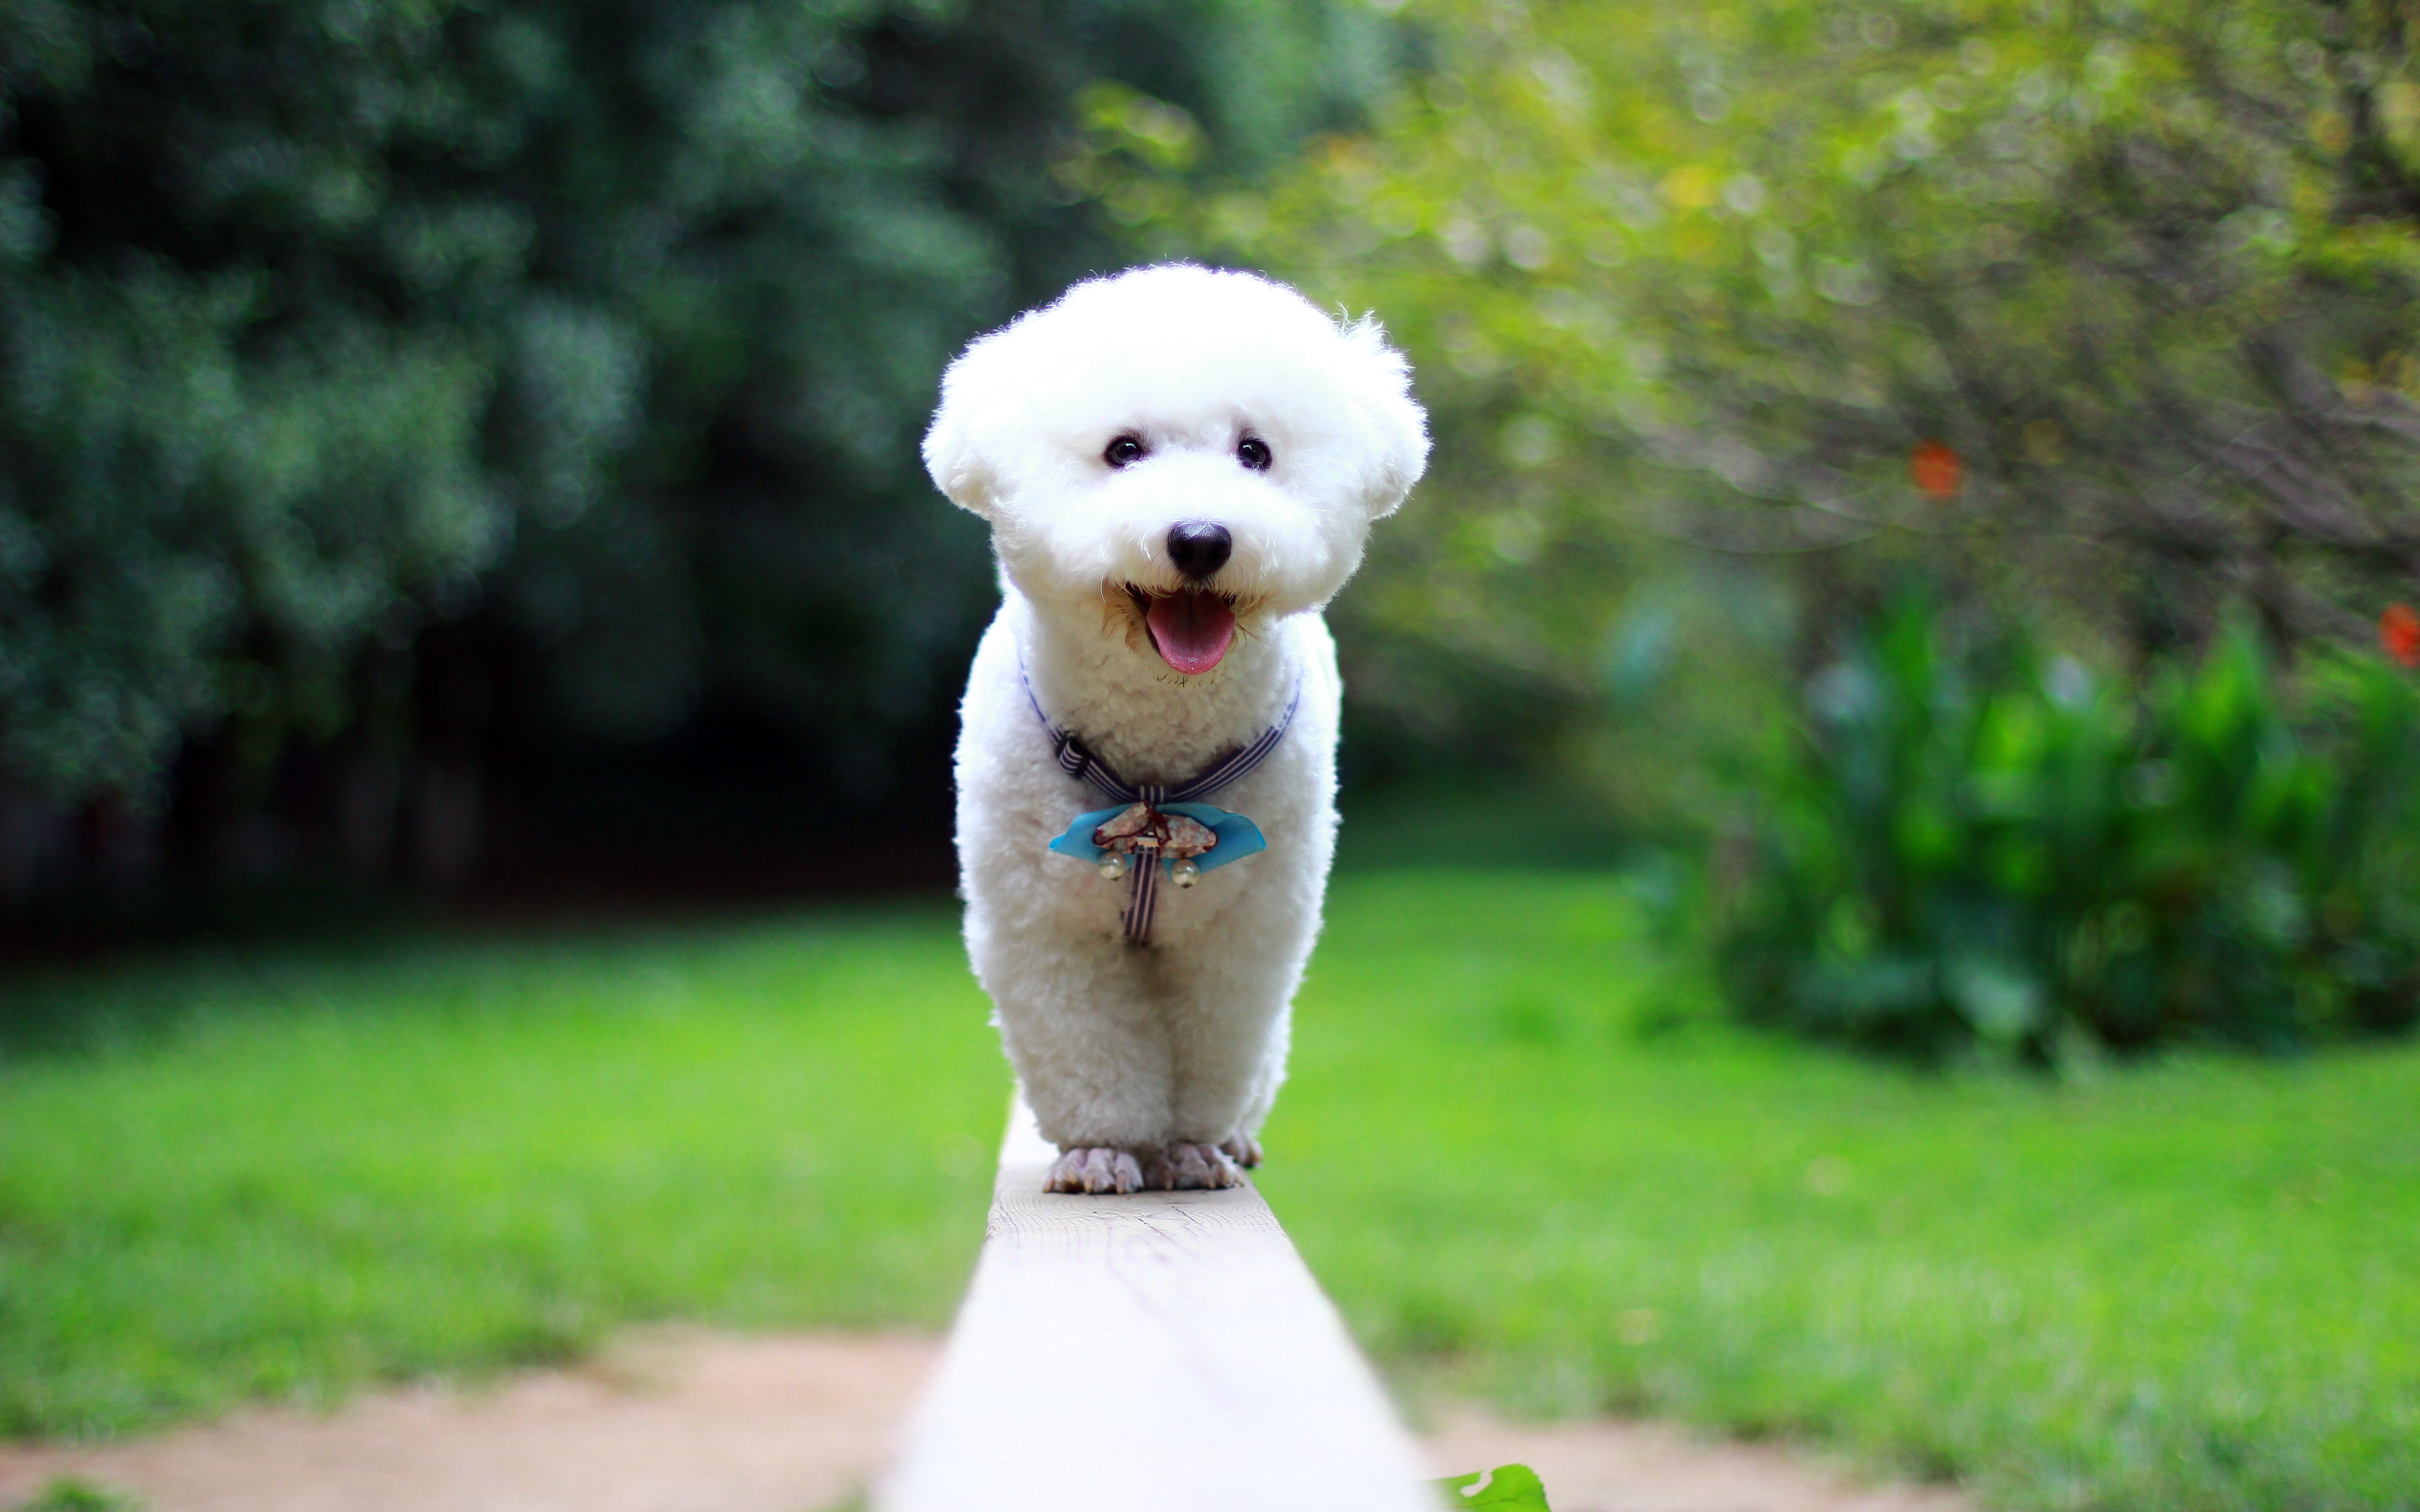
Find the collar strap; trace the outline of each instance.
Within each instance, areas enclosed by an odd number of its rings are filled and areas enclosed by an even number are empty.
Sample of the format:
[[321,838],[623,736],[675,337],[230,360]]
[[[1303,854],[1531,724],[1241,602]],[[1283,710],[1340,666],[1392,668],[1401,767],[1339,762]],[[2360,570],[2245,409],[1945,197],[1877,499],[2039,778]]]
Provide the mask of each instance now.
[[1223,755],[1195,776],[1174,784],[1131,783],[1088,748],[1078,736],[1053,722],[1041,707],[1020,659],[1020,681],[1032,709],[1053,744],[1057,764],[1068,775],[1085,782],[1107,797],[1123,804],[1146,803],[1156,809],[1168,803],[1202,800],[1233,783],[1260,765],[1280,743],[1299,707],[1302,691],[1299,679],[1287,707],[1277,722],[1249,743]]
[[[1078,736],[1054,723],[1039,704],[1020,656],[1019,677],[1030,704],[1053,745],[1056,763],[1061,769],[1120,805],[1142,804],[1156,813],[1169,805],[1197,802],[1233,784],[1261,764],[1281,741],[1299,707],[1302,690],[1299,678],[1288,705],[1277,722],[1249,743],[1223,755],[1195,776],[1176,784],[1131,783],[1088,748]],[[1127,872],[1128,900],[1122,916],[1127,942],[1146,947],[1156,913],[1160,867],[1156,849],[1131,856]],[[1245,821],[1256,842],[1260,834]]]

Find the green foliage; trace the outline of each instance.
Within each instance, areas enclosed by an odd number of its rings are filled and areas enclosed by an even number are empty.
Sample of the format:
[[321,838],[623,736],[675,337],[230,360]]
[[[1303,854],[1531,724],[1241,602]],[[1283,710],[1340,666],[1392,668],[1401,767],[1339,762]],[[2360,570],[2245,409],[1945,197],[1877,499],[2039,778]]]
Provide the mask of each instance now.
[[1528,1466],[1515,1463],[1435,1481],[1449,1505],[1503,1509],[1507,1512],[1550,1512],[1542,1482]]
[[1775,742],[1716,945],[1733,999],[1750,1018],[1931,1057],[1978,1046],[2047,1062],[2076,1035],[2121,1050],[2194,1037],[2273,1049],[2411,1027],[2420,1009],[2420,684],[2375,656],[2316,653],[2289,678],[2250,629],[2232,630],[2199,659],[2160,663],[2136,691],[2102,681],[2017,630],[1980,628],[1912,594],[1877,614],[1808,685],[1805,727]]
[[[1328,139],[1276,188],[1163,198],[1171,243],[1229,247],[1355,307],[1376,308],[1412,352],[1440,438],[1437,470],[1342,605],[1362,699],[1411,731],[1537,732],[1523,748],[1557,759],[1575,733],[1613,719],[1589,671],[1621,591],[1654,563],[1659,537],[1788,563],[1818,634],[1836,607],[1908,560],[2057,598],[2099,637],[2149,649],[2198,641],[2247,593],[2281,640],[2366,642],[2383,606],[2411,596],[2420,565],[2420,14],[2409,0],[1720,0],[1692,5],[1413,0],[1434,63],[1360,133]],[[1910,464],[1930,442],[1955,459],[1919,484]]]
[[[234,720],[259,761],[378,716],[380,680],[430,623],[473,617],[481,684],[513,695],[520,739],[660,733],[711,694],[781,723],[861,788],[903,731],[938,718],[990,589],[982,532],[930,494],[915,448],[942,363],[973,332],[1121,254],[1097,215],[1052,174],[1084,89],[1131,77],[1231,169],[1271,162],[1308,129],[1345,118],[1393,66],[1381,20],[1323,0],[370,0],[11,1],[0,5],[0,748],[8,767],[63,799],[118,790],[156,809],[162,767],[185,734]],[[1264,51],[1282,68],[1227,67]]]

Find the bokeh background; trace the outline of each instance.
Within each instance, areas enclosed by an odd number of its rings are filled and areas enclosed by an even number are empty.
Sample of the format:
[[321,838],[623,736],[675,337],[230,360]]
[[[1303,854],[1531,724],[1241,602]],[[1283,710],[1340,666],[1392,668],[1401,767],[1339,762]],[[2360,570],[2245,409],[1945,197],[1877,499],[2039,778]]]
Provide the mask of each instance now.
[[950,941],[947,758],[962,671],[995,595],[982,530],[931,491],[915,455],[941,366],[962,343],[1087,274],[1172,256],[1263,269],[1384,324],[1413,357],[1436,460],[1333,611],[1348,680],[1343,866],[1266,1185],[1360,1332],[1405,1389],[1484,1392],[1531,1411],[1644,1410],[1837,1444],[2017,1507],[2420,1507],[2420,7],[2408,0],[0,0],[0,1433],[124,1433],[239,1402],[576,1354],[632,1319],[939,1324],[971,1257],[1004,1072]]

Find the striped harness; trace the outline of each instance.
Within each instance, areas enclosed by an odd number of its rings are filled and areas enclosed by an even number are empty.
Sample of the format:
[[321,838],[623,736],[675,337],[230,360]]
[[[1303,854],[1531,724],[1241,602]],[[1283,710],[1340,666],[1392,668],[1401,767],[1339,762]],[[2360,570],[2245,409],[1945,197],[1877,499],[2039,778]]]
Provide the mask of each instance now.
[[[1299,681],[1285,711],[1274,725],[1186,780],[1171,784],[1128,782],[1090,749],[1078,735],[1055,724],[1043,710],[1021,664],[1019,677],[1032,707],[1052,743],[1058,766],[1119,807],[1080,816],[1051,850],[1085,858],[1109,849],[1095,842],[1100,828],[1113,821],[1131,837],[1111,842],[1126,859],[1127,900],[1121,916],[1127,943],[1147,946],[1156,915],[1162,874],[1193,859],[1160,854],[1171,831],[1190,818],[1215,834],[1198,867],[1204,870],[1264,848],[1259,830],[1246,818],[1213,808],[1203,801],[1258,767],[1284,738],[1303,696]],[[1191,872],[1176,879],[1189,886]]]

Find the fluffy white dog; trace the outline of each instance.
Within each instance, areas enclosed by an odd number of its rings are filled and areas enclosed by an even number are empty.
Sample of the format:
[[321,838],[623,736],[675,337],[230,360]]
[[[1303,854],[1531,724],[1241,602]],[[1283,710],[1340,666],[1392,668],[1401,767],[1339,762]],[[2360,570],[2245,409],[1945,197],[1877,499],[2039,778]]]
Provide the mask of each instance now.
[[948,371],[923,457],[941,490],[991,525],[1004,599],[973,660],[956,757],[958,844],[970,957],[1040,1130],[1062,1149],[1049,1188],[1092,1193],[1235,1184],[1283,1075],[1290,1006],[1315,936],[1332,849],[1340,677],[1321,610],[1358,565],[1370,523],[1394,511],[1422,471],[1429,444],[1405,363],[1370,321],[1340,326],[1290,289],[1249,274],[1166,265],[1090,283],[970,346]]

